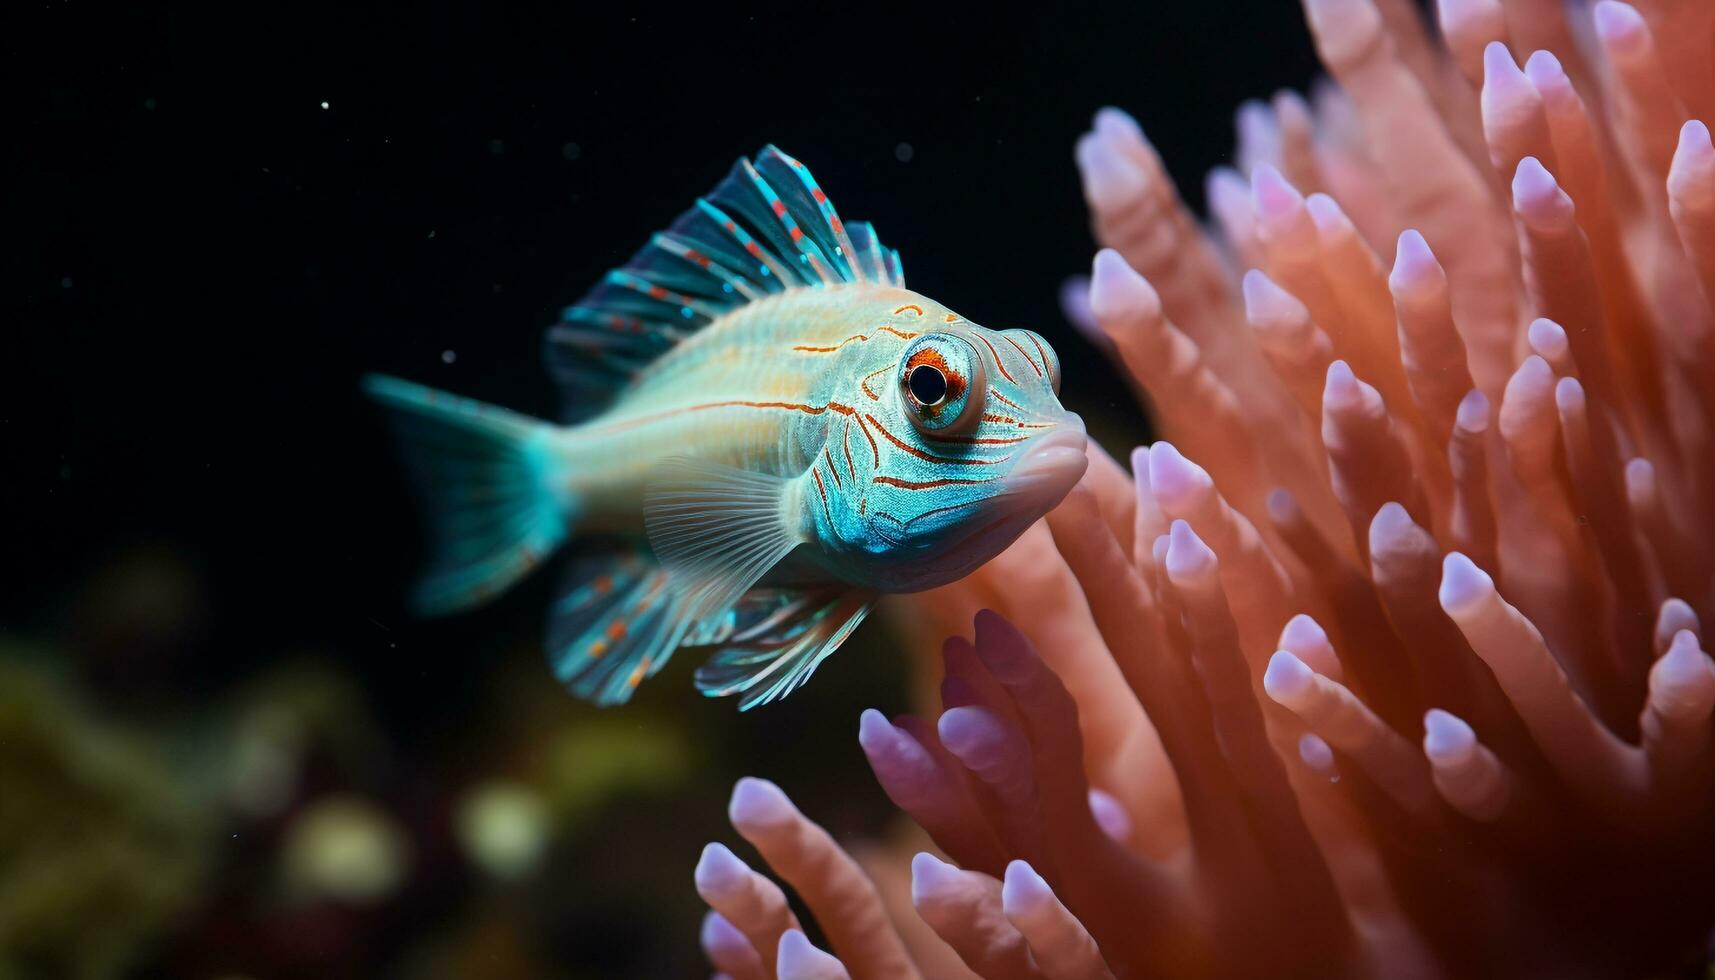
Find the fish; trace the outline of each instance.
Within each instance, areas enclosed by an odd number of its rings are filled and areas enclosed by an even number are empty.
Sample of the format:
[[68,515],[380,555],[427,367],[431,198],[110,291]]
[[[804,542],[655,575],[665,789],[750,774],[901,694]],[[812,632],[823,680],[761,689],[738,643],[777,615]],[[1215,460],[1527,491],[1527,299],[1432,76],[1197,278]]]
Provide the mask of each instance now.
[[564,550],[566,575],[550,611],[545,643],[553,674],[575,695],[603,706],[624,703],[682,647],[707,651],[693,682],[708,697],[736,696],[743,711],[794,692],[846,640],[884,594],[921,591],[958,580],[1000,553],[1068,494],[1086,468],[1084,425],[1059,402],[1061,364],[1045,338],[1028,329],[988,329],[905,285],[901,259],[866,222],[845,223],[803,164],[770,146],[736,163],[724,180],[597,285],[545,332],[545,360],[564,397],[561,419],[553,423],[385,375],[368,375],[362,385],[386,409],[419,486],[432,540],[430,561],[414,595],[423,614],[447,614],[485,603]]

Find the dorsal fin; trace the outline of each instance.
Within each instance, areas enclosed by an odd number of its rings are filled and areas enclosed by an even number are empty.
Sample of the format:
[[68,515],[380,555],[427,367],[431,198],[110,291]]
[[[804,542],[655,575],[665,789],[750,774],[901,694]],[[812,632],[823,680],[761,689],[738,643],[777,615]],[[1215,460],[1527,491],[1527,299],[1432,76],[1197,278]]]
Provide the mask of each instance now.
[[795,287],[819,287],[861,282],[904,285],[898,253],[883,246],[868,223],[845,225],[806,167],[769,145],[752,161],[741,158],[723,181],[641,249],[622,267],[611,272],[547,332],[546,355],[552,374],[565,393],[565,421],[576,421],[598,410],[645,367],[687,335],[740,305]]

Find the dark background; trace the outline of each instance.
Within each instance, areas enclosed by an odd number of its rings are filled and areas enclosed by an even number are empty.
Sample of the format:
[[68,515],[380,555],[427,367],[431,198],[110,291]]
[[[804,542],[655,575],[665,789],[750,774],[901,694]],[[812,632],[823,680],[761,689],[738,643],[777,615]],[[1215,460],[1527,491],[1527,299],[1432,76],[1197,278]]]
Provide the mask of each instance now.
[[[187,727],[272,665],[311,653],[347,675],[389,747],[382,761],[328,778],[409,813],[437,812],[464,782],[515,764],[528,735],[504,728],[507,669],[552,688],[533,651],[553,582],[544,575],[478,614],[425,624],[401,603],[420,542],[409,495],[376,415],[356,392],[360,374],[377,369],[545,416],[556,402],[539,358],[541,328],[747,154],[772,141],[810,166],[848,220],[869,219],[902,255],[910,284],[990,327],[1033,327],[1054,342],[1065,364],[1065,401],[1102,431],[1137,436],[1141,419],[1127,392],[1058,314],[1056,291],[1093,253],[1071,148],[1097,106],[1117,103],[1137,115],[1190,200],[1200,206],[1202,173],[1232,156],[1231,112],[1240,100],[1307,83],[1314,63],[1300,12],[1287,0],[1133,4],[1100,12],[1061,4],[955,13],[868,5],[705,7],[705,17],[567,3],[483,7],[358,3],[112,4],[33,0],[16,6],[2,37],[8,139],[0,153],[0,307],[13,345],[0,386],[0,428],[6,449],[3,627],[9,641],[47,648],[102,720]],[[523,920],[535,968],[580,975],[670,975],[696,962],[690,872],[699,842],[723,834],[720,800],[738,773],[771,774],[840,833],[876,830],[889,815],[854,746],[857,709],[904,706],[902,668],[874,627],[787,704],[747,715],[695,696],[679,663],[617,717],[666,718],[698,748],[681,790],[621,800],[555,849],[544,899],[496,898],[464,874],[419,861],[403,909],[363,919],[364,943],[339,948],[356,975],[406,970],[425,936],[477,917]],[[143,952],[144,971],[290,972],[247,943],[209,938],[213,904],[242,904],[245,875],[269,860],[262,843],[223,850],[213,891]],[[583,724],[597,713],[561,696],[564,723]]]

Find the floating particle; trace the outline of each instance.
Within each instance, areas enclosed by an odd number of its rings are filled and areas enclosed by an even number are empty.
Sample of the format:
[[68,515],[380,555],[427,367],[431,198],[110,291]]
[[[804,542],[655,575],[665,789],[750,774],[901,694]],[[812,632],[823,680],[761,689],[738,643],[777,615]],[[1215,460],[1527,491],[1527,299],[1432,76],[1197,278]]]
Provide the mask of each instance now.
[[914,148],[909,142],[901,142],[895,146],[895,153],[896,159],[900,162],[910,162],[914,156]]
[[319,103],[321,109],[328,110],[330,106],[329,102],[323,101]]
[[565,142],[562,147],[562,155],[565,160],[569,162],[578,160],[581,156],[581,148],[579,144],[575,142]]
[[73,279],[68,276],[61,278],[60,283],[61,287],[65,289],[70,289],[73,285]]
[[505,151],[505,145],[503,140],[496,138],[489,141],[488,146],[489,152],[494,155],[502,155]]
[[457,356],[455,351],[448,349],[441,352],[441,360],[446,364],[453,364],[456,360]]

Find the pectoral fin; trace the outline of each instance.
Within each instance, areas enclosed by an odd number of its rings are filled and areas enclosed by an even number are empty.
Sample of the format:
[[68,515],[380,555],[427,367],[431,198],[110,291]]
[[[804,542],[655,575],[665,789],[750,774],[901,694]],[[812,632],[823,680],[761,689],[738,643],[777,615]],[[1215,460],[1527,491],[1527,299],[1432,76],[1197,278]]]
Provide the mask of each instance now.
[[645,492],[644,515],[650,545],[665,570],[684,617],[706,625],[725,615],[775,565],[803,541],[790,479],[677,457],[666,462]]

